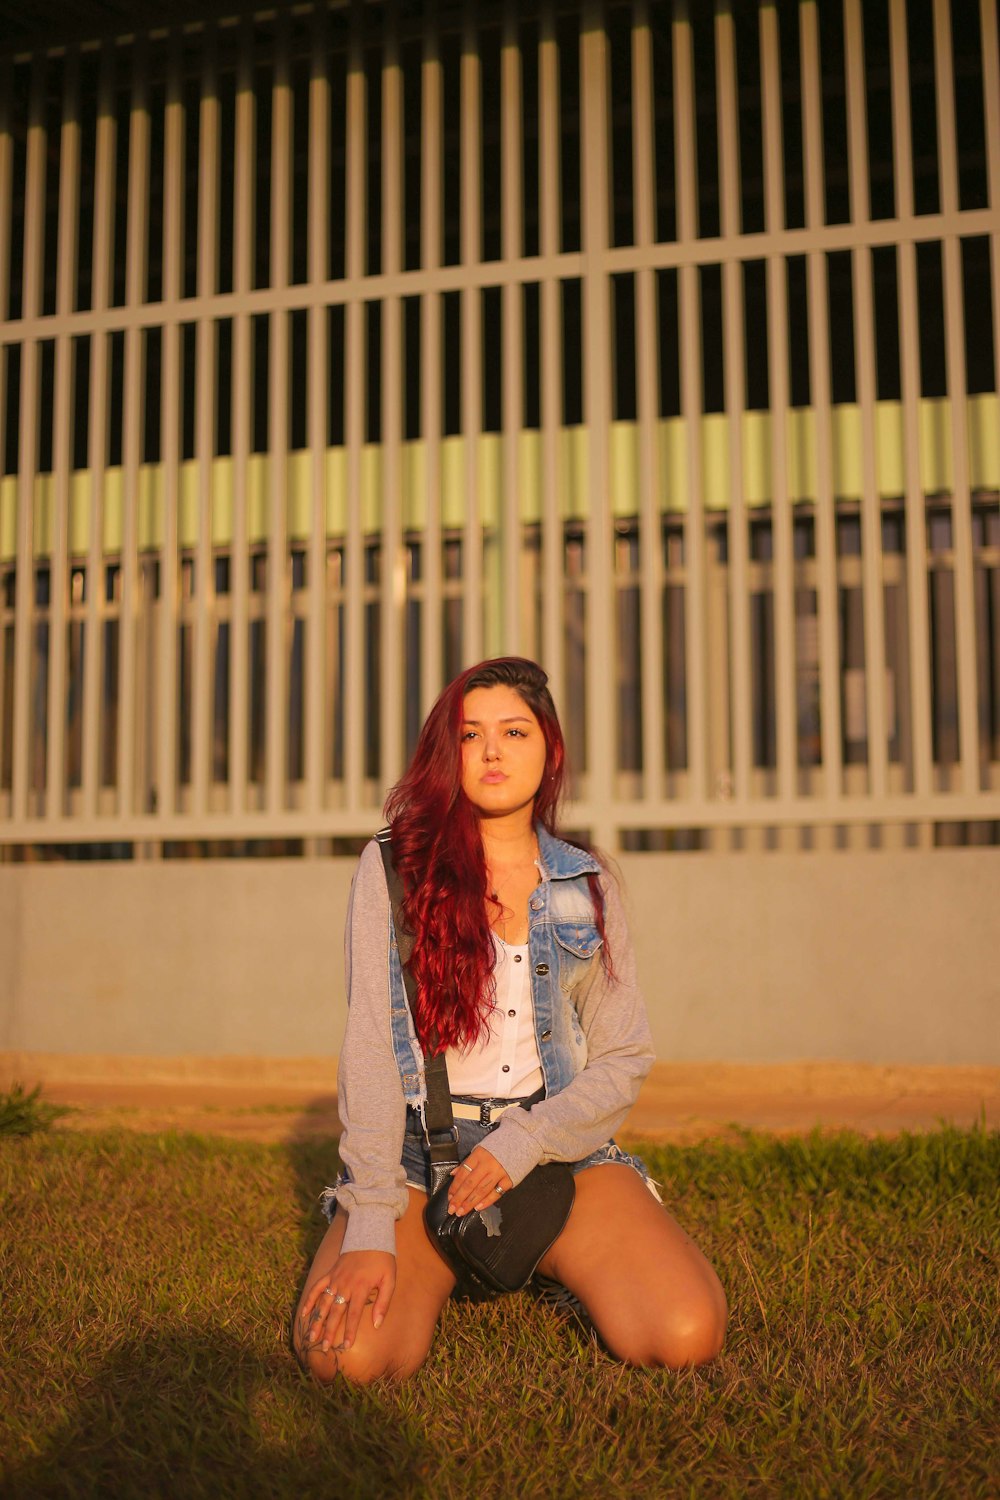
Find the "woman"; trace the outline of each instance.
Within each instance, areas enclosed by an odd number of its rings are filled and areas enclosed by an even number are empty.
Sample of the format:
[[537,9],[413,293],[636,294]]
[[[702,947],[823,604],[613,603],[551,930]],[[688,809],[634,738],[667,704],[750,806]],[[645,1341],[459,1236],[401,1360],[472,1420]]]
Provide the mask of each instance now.
[[580,1299],[607,1348],[624,1362],[679,1367],[704,1363],[718,1354],[726,1328],[726,1298],[711,1266],[659,1201],[640,1160],[623,1155],[610,1139],[632,1105],[653,1058],[648,1024],[636,983],[634,958],[616,885],[594,857],[556,837],[555,817],[563,780],[564,743],[543,670],[523,658],[503,658],[467,670],[442,692],[427,718],[412,763],[386,803],[396,868],[403,882],[405,926],[415,937],[409,966],[416,988],[415,1016],[407,1008],[380,849],[374,840],[363,851],[352,889],[345,942],[349,1014],[338,1078],[345,1174],[324,1196],[333,1219],[313,1263],[296,1316],[294,1342],[301,1362],[320,1380],[407,1377],[422,1364],[455,1279],[426,1234],[422,1216],[431,1179],[421,1123],[425,1096],[422,1051],[433,1035],[445,1048],[462,1164],[452,1175],[448,1204],[457,1215],[490,1206],[543,1160],[571,1163],[577,1188],[570,1218],[537,1269]]

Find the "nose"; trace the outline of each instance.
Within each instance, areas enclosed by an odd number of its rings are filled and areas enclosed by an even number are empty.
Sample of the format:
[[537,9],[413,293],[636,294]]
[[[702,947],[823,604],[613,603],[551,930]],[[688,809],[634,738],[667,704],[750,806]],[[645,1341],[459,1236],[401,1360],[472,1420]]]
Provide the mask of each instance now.
[[491,732],[487,732],[484,736],[484,747],[483,751],[484,759],[488,761],[499,759],[501,754],[501,749],[499,737]]

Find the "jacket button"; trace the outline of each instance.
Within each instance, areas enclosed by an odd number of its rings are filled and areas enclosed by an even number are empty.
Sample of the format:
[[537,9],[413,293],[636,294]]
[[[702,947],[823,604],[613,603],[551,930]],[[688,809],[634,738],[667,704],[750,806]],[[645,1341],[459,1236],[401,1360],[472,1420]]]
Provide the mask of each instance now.
[[546,1041],[551,1038],[551,1030],[544,1030],[541,1035],[541,1040]]
[[546,975],[549,971],[549,966],[545,963],[540,963],[535,966],[535,973],[538,975]]
[[542,906],[541,900],[535,899],[530,902],[530,909],[536,911],[541,910]]

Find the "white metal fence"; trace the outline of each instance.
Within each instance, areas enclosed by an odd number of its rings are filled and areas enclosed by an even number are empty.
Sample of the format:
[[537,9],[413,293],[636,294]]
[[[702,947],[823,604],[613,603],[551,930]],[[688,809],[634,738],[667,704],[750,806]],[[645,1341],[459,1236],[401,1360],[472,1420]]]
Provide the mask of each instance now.
[[1000,72],[996,0],[948,0],[602,5],[300,6],[0,61],[0,841],[11,854],[89,844],[136,855],[304,839],[309,852],[369,832],[434,694],[461,665],[507,650],[536,656],[546,666],[565,717],[575,775],[569,821],[609,847],[644,848],[995,840],[1000,817]]

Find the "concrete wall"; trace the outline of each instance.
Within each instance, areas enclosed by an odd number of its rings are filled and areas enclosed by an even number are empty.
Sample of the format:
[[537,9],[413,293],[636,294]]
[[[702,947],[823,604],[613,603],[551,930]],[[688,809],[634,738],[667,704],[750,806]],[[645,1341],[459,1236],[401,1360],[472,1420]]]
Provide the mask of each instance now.
[[[635,855],[621,857],[639,960],[660,1059],[681,1061],[780,1062],[803,1059],[909,1064],[1000,1064],[1000,848],[918,852]],[[0,1052],[215,1057],[328,1058],[339,1049],[345,1013],[341,935],[353,861],[259,861],[0,867]]]

